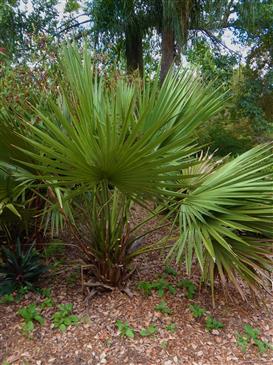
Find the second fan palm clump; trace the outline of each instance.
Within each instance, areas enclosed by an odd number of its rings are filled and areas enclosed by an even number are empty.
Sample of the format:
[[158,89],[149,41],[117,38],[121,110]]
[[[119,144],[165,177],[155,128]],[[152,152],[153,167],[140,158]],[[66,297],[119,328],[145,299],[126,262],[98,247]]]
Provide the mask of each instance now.
[[167,208],[173,218],[171,228],[179,225],[180,233],[169,254],[180,262],[185,258],[187,269],[190,273],[193,255],[196,256],[205,278],[211,281],[213,287],[215,274],[219,273],[223,283],[229,278],[242,294],[237,278],[238,274],[254,289],[255,284],[264,285],[260,275],[265,273],[270,263],[270,250],[265,238],[272,237],[272,187],[270,167],[272,161],[271,146],[259,146],[231,161],[223,163],[219,168],[202,171],[202,176],[190,173],[192,165],[199,163],[196,155],[198,151],[193,138],[195,129],[222,108],[224,96],[210,84],[205,86],[193,72],[170,73],[161,87],[157,78],[142,85],[138,82],[128,82],[122,78],[115,82],[109,82],[108,78],[95,72],[87,52],[83,56],[73,47],[68,47],[63,50],[62,65],[66,83],[58,103],[49,101],[47,111],[35,110],[40,122],[38,126],[27,122],[28,135],[21,135],[25,147],[16,146],[21,153],[20,164],[32,171],[21,173],[16,177],[39,180],[44,185],[68,190],[73,203],[75,221],[71,222],[93,272],[99,280],[111,285],[120,285],[128,273],[128,266],[135,256],[162,247],[167,243],[163,240],[146,246],[137,244],[140,236],[147,234],[142,223],[136,226],[130,219],[131,206],[136,203],[147,207],[149,202],[157,202],[155,210],[149,213],[147,220],[154,217]]

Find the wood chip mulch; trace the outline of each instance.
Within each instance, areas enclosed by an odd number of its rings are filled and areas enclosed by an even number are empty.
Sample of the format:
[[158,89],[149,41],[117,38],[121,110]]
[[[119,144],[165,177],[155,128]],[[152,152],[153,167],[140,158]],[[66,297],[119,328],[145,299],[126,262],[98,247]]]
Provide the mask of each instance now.
[[[252,365],[273,364],[273,350],[268,350],[261,354],[252,343],[244,354],[236,343],[236,334],[243,331],[244,324],[248,324],[260,330],[261,339],[273,345],[273,320],[272,316],[273,300],[271,294],[263,294],[257,304],[249,294],[247,302],[242,301],[238,294],[231,289],[230,293],[232,300],[226,300],[220,287],[216,291],[216,308],[212,307],[209,287],[200,289],[192,301],[188,299],[183,289],[177,289],[176,294],[167,293],[161,299],[156,292],[146,298],[136,287],[140,280],[155,280],[162,276],[164,266],[163,259],[159,254],[153,253],[137,259],[137,269],[128,285],[133,295],[131,298],[118,290],[109,291],[93,297],[87,302],[82,290],[79,277],[76,282],[68,281],[68,273],[48,277],[47,282],[43,282],[43,286],[52,288],[52,297],[56,305],[63,303],[73,303],[75,314],[79,316],[81,323],[69,327],[65,332],[52,328],[52,316],[57,307],[44,309],[42,313],[46,320],[45,326],[36,325],[30,339],[22,334],[22,320],[17,313],[18,309],[31,303],[39,304],[43,299],[36,293],[28,293],[20,303],[0,304],[0,364],[5,365],[154,365],[223,365],[227,364]],[[189,306],[193,302],[206,309],[212,316],[224,324],[224,328],[210,332],[205,329],[204,319],[197,320],[192,316]],[[135,339],[129,339],[119,335],[116,325],[117,319],[127,323],[135,329]],[[154,307],[163,299],[173,311],[171,315],[155,312]],[[148,337],[141,337],[139,331],[152,324],[158,327],[158,333]],[[176,268],[178,272],[177,277],[168,276],[168,281],[174,283],[186,277],[183,270]],[[166,326],[174,322],[176,327],[174,332],[167,331]],[[198,283],[198,272],[196,271],[191,278],[192,282]]]
[[[22,321],[16,313],[19,308],[30,303],[38,303],[42,300],[37,294],[28,293],[23,301],[17,304],[0,305],[0,363],[24,365],[73,365],[106,364],[113,365],[160,364],[164,365],[187,364],[191,365],[228,364],[273,364],[272,350],[260,354],[255,346],[251,345],[245,354],[236,346],[236,333],[242,332],[244,324],[248,323],[261,330],[261,338],[273,344],[273,324],[272,315],[273,301],[269,294],[263,297],[259,307],[250,300],[244,303],[236,293],[232,293],[233,301],[225,301],[221,290],[217,292],[215,309],[212,308],[209,290],[204,289],[196,295],[193,301],[189,300],[181,288],[173,295],[167,293],[163,299],[173,311],[172,315],[160,314],[153,309],[161,300],[155,292],[147,298],[137,290],[137,283],[141,280],[152,280],[162,275],[162,259],[153,255],[142,258],[141,269],[132,279],[129,286],[133,294],[132,298],[117,290],[93,297],[87,305],[79,285],[67,285],[65,277],[58,277],[53,284],[49,283],[55,303],[74,303],[74,312],[82,319],[78,325],[69,327],[65,333],[53,328],[50,319],[56,308],[49,308],[42,311],[47,323],[43,326],[36,326],[31,338],[24,336],[21,331]],[[195,320],[188,307],[192,301],[207,309],[211,314],[225,325],[224,329],[207,332],[203,320]],[[119,335],[115,324],[118,319],[128,322],[136,331],[135,339],[127,339]],[[140,337],[139,330],[152,324],[157,325],[158,333],[149,337]],[[176,323],[176,332],[166,331],[166,325]],[[179,278],[168,278],[169,281],[175,281],[185,276],[179,273]]]

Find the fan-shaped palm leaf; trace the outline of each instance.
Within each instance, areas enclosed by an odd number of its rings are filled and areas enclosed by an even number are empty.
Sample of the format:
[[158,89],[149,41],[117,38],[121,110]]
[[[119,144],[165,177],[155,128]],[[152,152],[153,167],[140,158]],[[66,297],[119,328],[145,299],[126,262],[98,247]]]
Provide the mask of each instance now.
[[172,189],[176,180],[181,177],[181,169],[189,165],[189,156],[197,149],[192,146],[192,133],[197,126],[219,110],[222,106],[223,96],[212,90],[211,85],[203,86],[198,77],[187,71],[182,74],[169,74],[160,90],[158,80],[147,85],[140,91],[137,85],[129,84],[123,80],[118,81],[115,87],[109,88],[104,79],[95,74],[86,52],[83,63],[76,49],[70,47],[64,50],[63,64],[66,76],[71,88],[63,93],[63,103],[62,108],[54,103],[49,104],[50,112],[46,115],[36,111],[43,124],[43,128],[29,124],[32,137],[22,136],[22,140],[32,148],[17,148],[34,161],[25,165],[40,171],[40,179],[47,181],[54,179],[59,186],[77,186],[77,192],[90,191],[100,183],[105,182],[127,194],[157,196],[163,194],[174,194]]
[[191,270],[193,252],[197,257],[205,278],[210,280],[213,288],[215,269],[219,274],[224,285],[227,277],[233,283],[243,296],[243,292],[237,280],[241,276],[253,289],[256,284],[263,286],[267,283],[261,279],[261,274],[271,269],[272,261],[272,256],[270,240],[273,236],[273,214],[272,145],[262,145],[254,148],[233,160],[226,163],[220,168],[208,175],[204,175],[199,182],[199,186],[192,190],[183,201],[180,210],[180,224],[181,236],[171,251],[179,262],[185,253],[187,270]]

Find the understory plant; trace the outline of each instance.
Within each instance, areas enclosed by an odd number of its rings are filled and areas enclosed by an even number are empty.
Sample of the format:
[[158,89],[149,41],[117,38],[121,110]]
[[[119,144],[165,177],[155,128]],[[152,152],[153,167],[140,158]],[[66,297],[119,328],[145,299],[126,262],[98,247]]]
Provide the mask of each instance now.
[[206,310],[198,305],[194,303],[192,304],[190,304],[189,307],[193,316],[193,317],[198,318],[202,317],[205,314]]
[[177,271],[175,269],[170,266],[166,266],[164,270],[164,274],[176,277],[177,275]]
[[[120,286],[128,277],[134,258],[150,251],[165,248],[169,249],[168,259],[175,258],[178,263],[184,262],[189,275],[195,258],[200,267],[203,280],[210,282],[213,291],[216,275],[225,288],[227,281],[231,281],[244,298],[239,279],[243,279],[253,291],[258,287],[266,287],[271,264],[269,239],[273,237],[272,182],[272,145],[260,145],[233,159],[225,161],[213,168],[198,158],[200,151],[195,142],[195,129],[222,109],[225,97],[213,84],[204,85],[195,72],[187,71],[170,72],[161,86],[158,77],[143,83],[121,77],[116,80],[97,73],[86,50],[81,54],[73,45],[63,48],[61,63],[64,79],[58,100],[49,100],[46,108],[33,109],[39,124],[33,123],[25,117],[24,127],[27,133],[16,134],[15,151],[20,152],[19,163],[25,168],[16,172],[15,176],[18,181],[38,181],[38,185],[67,192],[65,201],[71,202],[73,220],[66,212],[65,205],[56,204],[78,245],[90,270],[97,280],[111,286]],[[158,242],[145,244],[145,236],[156,229],[167,225],[170,231]],[[133,223],[132,206],[137,204],[146,209],[147,215],[138,223]],[[158,216],[158,226],[147,229],[145,224]],[[202,168],[198,170],[191,167],[202,163]]]
[[138,287],[144,294],[145,295],[151,295],[152,291],[152,290],[156,290],[159,297],[163,297],[166,292],[168,292],[171,294],[175,294],[176,292],[176,288],[164,278],[159,278],[159,279],[152,282],[144,281],[139,282]]
[[[18,136],[22,133],[28,137],[29,130],[25,128],[18,115],[11,108],[4,104],[0,111],[0,219],[0,237],[1,243],[7,247],[12,247],[18,236],[22,243],[28,243],[36,241],[40,248],[45,241],[45,236],[49,233],[53,236],[59,235],[64,226],[64,218],[61,212],[65,205],[66,212],[69,216],[69,202],[64,202],[63,198],[67,192],[57,187],[44,186],[38,187],[36,179],[23,179],[23,182],[15,176],[19,173],[24,175],[37,173],[37,171],[20,163],[19,159],[22,154],[14,145],[23,148],[28,145]],[[35,115],[28,112],[27,114],[30,120],[35,119]],[[31,162],[32,160],[24,156],[24,162]]]
[[[18,236],[23,236],[27,231],[28,224],[33,213],[30,209],[29,211],[24,210],[25,205],[27,205],[26,199],[20,193],[20,189],[18,189],[19,184],[16,181],[13,175],[14,168],[4,164],[0,158],[0,239],[3,244],[12,244]],[[1,138],[5,137],[2,134]]]
[[150,325],[146,328],[144,328],[140,330],[140,335],[143,337],[145,337],[153,335],[157,333],[158,331],[158,330],[157,326],[153,325]]
[[171,323],[166,326],[166,330],[170,332],[175,332],[176,330],[176,324],[175,323]]
[[12,294],[4,294],[0,299],[0,304],[7,304],[14,303],[15,301],[15,296]]
[[224,328],[224,324],[217,320],[211,316],[208,316],[205,322],[205,328],[209,331],[216,330]]
[[3,263],[0,267],[0,296],[2,295],[9,294],[17,290],[18,290],[18,295],[25,294],[21,291],[28,290],[34,288],[36,282],[40,279],[41,275],[47,271],[47,267],[43,264],[39,255],[32,244],[27,250],[24,250],[21,245],[20,239],[18,238],[14,249],[9,249],[3,246],[2,251]]
[[254,344],[258,348],[259,352],[263,353],[264,352],[269,349],[273,350],[273,346],[269,343],[265,341],[263,341],[260,337],[260,333],[259,329],[255,328],[248,324],[247,323],[244,327],[244,332],[242,333],[238,333],[236,337],[236,341],[238,346],[241,348],[242,352],[246,352],[250,344]]
[[54,313],[52,318],[54,326],[54,327],[59,329],[63,332],[71,325],[76,325],[79,321],[79,319],[77,315],[72,314],[73,310],[73,304],[68,303],[66,304],[60,304],[58,307],[59,310]]
[[190,280],[186,279],[182,279],[177,283],[177,287],[181,288],[185,288],[187,292],[187,295],[188,299],[193,299],[193,298],[195,294],[197,289],[195,284]]
[[121,320],[117,320],[116,322],[116,326],[118,330],[120,335],[123,336],[133,339],[135,335],[135,333],[134,329],[130,326],[128,322],[122,322]]
[[28,306],[21,308],[18,310],[18,314],[24,319],[23,331],[27,334],[31,333],[34,330],[35,322],[37,322],[41,325],[43,325],[45,321],[43,317],[40,314],[35,304],[29,304]]
[[161,301],[160,303],[156,305],[154,309],[156,310],[154,311],[162,312],[160,313],[171,315],[169,314],[173,314],[172,313],[171,307],[170,309],[165,301]]

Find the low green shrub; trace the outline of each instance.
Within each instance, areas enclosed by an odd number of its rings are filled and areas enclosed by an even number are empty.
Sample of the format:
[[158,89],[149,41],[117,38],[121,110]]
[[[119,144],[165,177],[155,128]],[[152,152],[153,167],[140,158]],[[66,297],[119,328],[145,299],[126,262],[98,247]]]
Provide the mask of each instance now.
[[227,127],[220,122],[214,124],[211,126],[207,126],[207,129],[205,130],[203,135],[199,137],[200,144],[209,144],[211,151],[216,151],[217,155],[222,156],[226,156],[230,154],[235,155],[241,154],[245,152],[253,146],[253,141],[251,136],[242,136],[236,135],[231,129],[225,128]]
[[45,298],[45,299],[40,305],[40,307],[42,310],[46,308],[50,308],[54,306],[54,302],[52,298],[48,297],[49,298]]
[[12,294],[5,294],[5,296],[4,294],[0,300],[0,304],[9,304],[15,302],[15,296]]
[[175,323],[171,323],[166,326],[166,330],[170,332],[175,332],[176,330],[176,324]]
[[164,274],[165,274],[176,277],[177,276],[177,272],[174,268],[170,266],[166,266],[164,269]]
[[51,288],[38,288],[37,291],[42,297],[46,298],[50,298],[52,294],[52,292]]
[[161,278],[157,280],[152,282],[143,281],[138,284],[138,288],[146,295],[151,295],[152,291],[152,290],[156,290],[159,296],[162,297],[163,297],[166,292],[169,292],[171,294],[175,294],[176,292],[176,288],[165,279],[163,278]]

